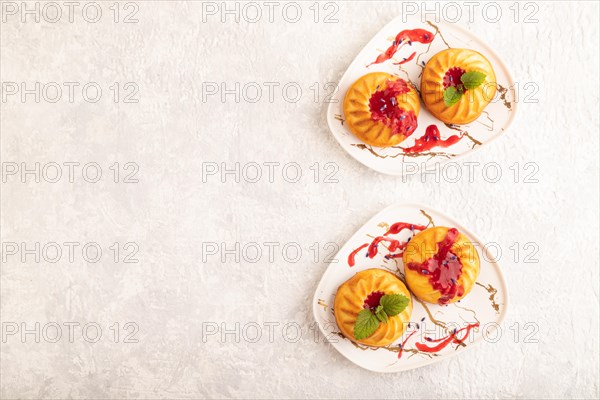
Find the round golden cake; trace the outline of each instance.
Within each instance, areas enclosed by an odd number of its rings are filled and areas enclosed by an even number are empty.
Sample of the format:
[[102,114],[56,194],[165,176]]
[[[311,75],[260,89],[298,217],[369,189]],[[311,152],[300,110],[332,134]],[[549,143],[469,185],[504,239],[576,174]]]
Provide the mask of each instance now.
[[[334,302],[334,311],[336,322],[342,333],[345,337],[353,341],[367,346],[380,347],[389,345],[402,336],[412,312],[412,301],[410,293],[402,281],[393,273],[380,269],[367,269],[356,274],[339,287]],[[381,323],[372,335],[357,341],[354,336],[354,327],[359,312],[366,308],[375,308],[379,303],[379,299],[385,294],[401,294],[408,298],[409,302],[405,309],[396,316],[389,317],[387,323]]]
[[[424,67],[421,82],[421,96],[426,107],[433,115],[444,123],[455,124],[467,124],[477,119],[496,94],[497,86],[495,73],[489,61],[481,54],[473,50],[453,48],[442,51],[433,56]],[[472,89],[465,89],[460,77],[465,73],[475,71],[485,74],[485,79],[480,85]],[[464,89],[464,93],[458,102],[448,106],[444,101],[444,90],[451,86],[460,89]]]
[[397,145],[413,133],[417,127],[417,119],[420,109],[420,103],[418,94],[412,85],[399,77],[383,72],[374,72],[365,75],[358,79],[348,90],[344,98],[343,109],[346,123],[350,131],[361,140],[367,144],[378,147],[387,147]]
[[412,293],[421,300],[429,303],[446,304],[458,301],[469,293],[473,287],[480,271],[480,259],[477,251],[469,239],[455,228],[441,227],[433,227],[424,230],[413,237],[408,244],[403,256],[406,281]]

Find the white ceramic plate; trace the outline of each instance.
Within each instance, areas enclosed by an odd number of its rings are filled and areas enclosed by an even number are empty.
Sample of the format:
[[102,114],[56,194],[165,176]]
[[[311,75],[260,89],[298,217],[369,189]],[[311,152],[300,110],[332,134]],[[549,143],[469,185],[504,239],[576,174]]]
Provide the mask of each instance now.
[[[403,175],[417,172],[471,153],[495,139],[508,129],[517,112],[517,104],[515,100],[515,85],[509,71],[499,56],[486,44],[474,34],[454,24],[426,22],[421,22],[421,16],[406,16],[406,22],[402,22],[402,17],[396,18],[375,35],[356,57],[345,72],[339,84],[338,90],[332,98],[328,108],[327,119],[331,131],[342,147],[352,156],[365,165],[379,172],[394,175]],[[400,148],[379,148],[364,144],[349,131],[344,123],[343,108],[343,99],[349,87],[360,77],[370,72],[380,71],[390,73],[409,80],[420,90],[420,80],[423,67],[432,56],[448,47],[455,48],[467,48],[475,50],[486,56],[493,66],[499,87],[496,96],[477,120],[472,123],[460,126],[460,130],[468,132],[458,143],[446,148],[436,148],[423,153],[406,154]],[[436,36],[430,44],[414,42],[399,49],[393,58],[382,63],[366,67],[389,47],[397,34],[404,29],[426,29]],[[442,139],[459,133],[437,119],[422,105],[418,118],[418,129],[407,139],[401,143],[402,148],[412,146],[416,139],[424,135],[426,127],[433,124],[438,126]],[[414,59],[402,65],[393,65],[407,57],[416,52]]]
[[[317,288],[313,301],[313,313],[321,331],[333,346],[349,360],[366,369],[379,372],[396,372],[421,367],[454,356],[480,342],[493,341],[497,328],[505,317],[507,305],[507,288],[499,266],[487,251],[484,245],[473,233],[456,221],[440,212],[420,205],[392,205],[378,213],[353,235],[340,250],[325,272]],[[409,327],[398,341],[385,348],[372,348],[357,345],[340,335],[333,313],[334,298],[338,288],[341,284],[358,272],[370,268],[385,268],[403,278],[404,268],[401,258],[386,260],[384,250],[372,259],[366,257],[366,248],[355,255],[356,266],[349,267],[348,256],[363,244],[372,242],[373,238],[384,234],[389,226],[396,222],[405,222],[421,225],[454,227],[471,239],[480,256],[480,274],[471,292],[459,302],[444,306],[419,302],[413,295],[413,310]],[[480,327],[473,327],[462,345],[451,340],[446,347],[434,352],[417,351],[416,342],[429,346],[435,346],[441,342],[428,342],[426,337],[434,340],[449,338],[452,331],[478,322]],[[405,242],[412,234],[405,229],[400,234],[389,236]],[[461,339],[468,334],[465,329],[455,335]],[[398,346],[404,342],[403,350]]]

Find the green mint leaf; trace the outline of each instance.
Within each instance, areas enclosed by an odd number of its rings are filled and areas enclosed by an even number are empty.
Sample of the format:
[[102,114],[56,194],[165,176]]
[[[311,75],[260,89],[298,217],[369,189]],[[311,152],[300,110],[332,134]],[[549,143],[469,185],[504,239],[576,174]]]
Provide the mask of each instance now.
[[360,340],[368,337],[372,335],[376,330],[379,326],[380,322],[376,316],[368,309],[364,309],[359,312],[354,328],[354,335],[356,340]]
[[375,313],[375,315],[379,321],[384,322],[382,323],[387,323],[388,317],[382,305],[380,305],[376,308]]
[[476,71],[470,71],[472,72],[467,72],[462,75],[460,79],[466,89],[473,89],[481,85],[485,80],[486,76],[484,73]]
[[405,296],[401,294],[392,294],[388,295],[384,295],[380,300],[380,304],[383,308],[384,312],[390,317],[394,316],[402,312],[406,308],[409,303],[409,299]]
[[446,106],[451,106],[457,103],[460,99],[462,95],[462,92],[458,91],[454,86],[450,86],[444,90],[443,95],[443,99]]

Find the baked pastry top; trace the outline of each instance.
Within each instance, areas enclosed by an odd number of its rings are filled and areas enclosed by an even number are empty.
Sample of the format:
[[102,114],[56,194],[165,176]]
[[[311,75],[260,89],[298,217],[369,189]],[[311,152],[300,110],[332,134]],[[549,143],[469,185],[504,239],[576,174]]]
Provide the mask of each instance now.
[[[334,305],[334,311],[336,322],[343,335],[354,342],[369,346],[380,347],[389,345],[402,336],[412,312],[412,302],[410,293],[402,281],[393,273],[380,269],[367,269],[356,274],[340,286],[336,294]],[[388,317],[385,323],[380,323],[376,330],[368,337],[360,339],[355,339],[355,327],[358,315],[361,311],[367,309],[375,311],[384,295],[396,295],[399,294],[405,296],[408,302],[403,310],[396,315]]]
[[480,271],[480,259],[477,251],[469,239],[455,228],[441,227],[432,227],[416,234],[409,242],[403,256],[406,281],[412,293],[421,300],[429,303],[446,304],[455,302],[466,296],[473,287]]
[[378,147],[387,147],[397,145],[412,134],[417,127],[417,119],[420,109],[420,104],[418,94],[412,85],[399,77],[383,72],[373,72],[360,77],[348,90],[344,98],[343,109],[345,120],[350,131],[366,144]]
[[[444,123],[453,124],[467,124],[477,119],[495,95],[497,90],[496,76],[492,66],[488,59],[478,52],[468,49],[452,48],[440,52],[433,56],[425,65],[421,79],[421,96],[425,106],[433,115]],[[452,94],[459,97],[452,100]]]

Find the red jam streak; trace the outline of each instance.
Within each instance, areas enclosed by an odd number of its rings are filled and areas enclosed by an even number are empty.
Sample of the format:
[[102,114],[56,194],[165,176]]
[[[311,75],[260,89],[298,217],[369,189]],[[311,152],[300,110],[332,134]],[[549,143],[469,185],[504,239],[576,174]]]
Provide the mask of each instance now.
[[409,229],[414,232],[416,230],[417,230],[421,231],[426,229],[426,227],[422,225],[418,225],[404,222],[398,222],[391,225],[385,235],[396,234],[400,233],[401,231],[405,229]]
[[453,254],[450,250],[456,241],[459,233],[455,227],[448,230],[444,239],[437,244],[438,250],[436,254],[421,264],[415,263],[409,263],[406,267],[423,275],[428,275],[430,283],[434,289],[439,291],[442,295],[438,301],[439,304],[446,304],[455,297],[464,295],[464,287],[457,283],[462,271],[462,265],[457,256]]
[[397,240],[384,236],[377,236],[372,242],[369,247],[368,252],[368,257],[372,259],[378,254],[378,246],[381,241],[385,241],[389,242],[388,249],[390,254],[399,249],[403,249],[406,245],[406,243],[402,243]]
[[350,254],[348,258],[348,264],[351,268],[352,267],[355,265],[355,257],[359,251],[360,252],[363,249],[367,247],[369,245],[366,243],[356,249],[351,253]]
[[439,130],[436,125],[431,125],[426,128],[426,131],[424,135],[416,140],[414,145],[411,147],[405,148],[402,150],[406,153],[417,153],[424,152],[430,150],[435,147],[448,147],[460,141],[463,137],[463,135],[453,135],[444,140],[441,139]]
[[[434,346],[429,346],[424,343],[416,342],[415,346],[420,352],[431,353],[439,352],[452,343],[460,344],[465,342],[473,328],[479,327],[479,322],[472,324],[470,324],[460,330],[456,330],[449,335],[439,339],[431,339],[426,337],[425,340],[429,343],[439,343]],[[406,344],[414,334],[418,332],[418,330],[414,330],[399,346],[400,350],[398,356],[399,360],[402,356]],[[457,336],[464,331],[466,333],[460,338]]]
[[383,292],[379,291],[375,291],[368,295],[363,304],[363,308],[367,309],[374,310],[380,305],[380,302],[381,298],[386,294]]
[[448,69],[444,76],[443,81],[444,90],[445,89],[451,86],[455,87],[460,86],[463,91],[467,91],[463,86],[461,79],[462,76],[466,71],[461,68],[457,67],[453,67]]
[[[391,225],[388,230],[383,236],[379,236],[373,239],[371,243],[365,243],[351,252],[348,257],[348,265],[352,268],[355,264],[355,258],[358,253],[365,248],[368,247],[366,255],[369,258],[374,258],[378,253],[379,243],[383,241],[389,242],[388,249],[389,253],[384,256],[387,259],[397,258],[402,257],[404,251],[409,241],[404,242],[388,237],[388,235],[397,234],[403,230],[408,229],[414,234],[415,231],[421,231],[427,228],[423,225],[419,225],[403,222],[398,222]],[[400,251],[397,253],[393,252]]]
[[[378,56],[375,61],[368,65],[367,67],[384,62],[392,58],[398,50],[406,44],[412,45],[412,42],[417,42],[425,44],[430,43],[433,41],[435,35],[428,31],[421,29],[416,29],[412,30],[404,30],[398,33],[390,47],[383,53]],[[414,54],[406,61],[407,62],[414,58]]]
[[414,330],[400,345],[399,344],[400,350],[398,354],[398,358],[399,360],[402,356],[405,346],[408,341],[414,334],[418,332],[418,330]]
[[406,63],[412,60],[416,56],[416,52],[414,52],[407,58],[405,58],[401,61],[397,63],[394,64],[396,65],[401,65]]
[[388,81],[385,89],[375,91],[369,99],[369,107],[371,114],[371,120],[382,123],[391,129],[393,135],[399,134],[408,137],[417,129],[417,118],[413,111],[407,111],[398,106],[397,96],[410,92],[407,82],[401,79],[398,79],[392,82]]
[[[462,343],[467,339],[472,328],[479,327],[479,323],[473,323],[475,324],[470,324],[466,327],[452,333],[448,336],[443,338],[437,339],[425,339],[431,343],[439,343],[435,346],[431,347],[419,342],[415,343],[415,347],[421,352],[432,353],[439,352],[452,342],[458,344]],[[461,338],[457,337],[457,335],[465,330],[465,335]]]

